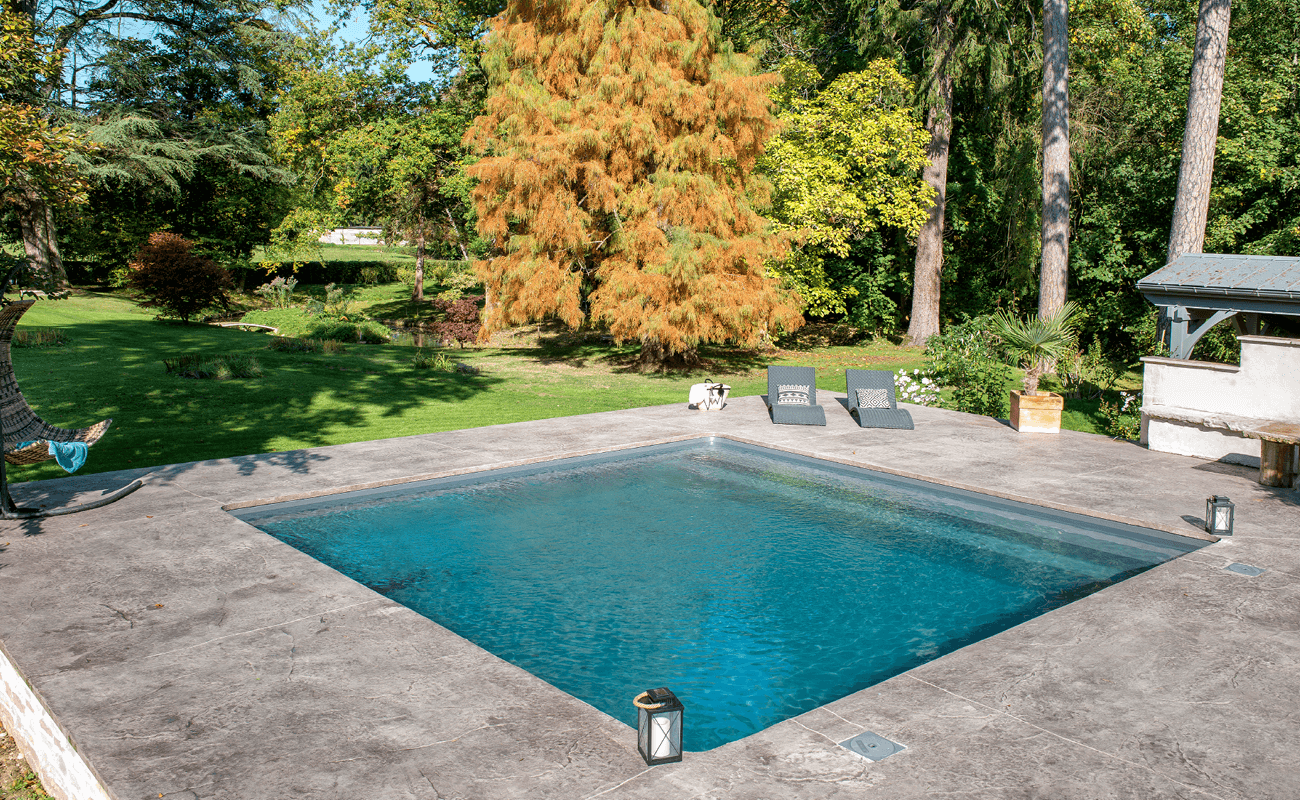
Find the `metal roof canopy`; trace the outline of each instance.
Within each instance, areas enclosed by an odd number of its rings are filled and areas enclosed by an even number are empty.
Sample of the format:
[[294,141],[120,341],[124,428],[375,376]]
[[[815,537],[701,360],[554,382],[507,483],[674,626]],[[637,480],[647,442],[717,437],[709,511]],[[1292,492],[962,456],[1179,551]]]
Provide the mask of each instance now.
[[1168,325],[1171,358],[1188,359],[1197,341],[1216,323],[1232,317],[1240,334],[1258,334],[1260,314],[1300,316],[1300,258],[1220,254],[1187,253],[1137,282],[1137,286],[1145,298],[1161,309],[1162,325]]

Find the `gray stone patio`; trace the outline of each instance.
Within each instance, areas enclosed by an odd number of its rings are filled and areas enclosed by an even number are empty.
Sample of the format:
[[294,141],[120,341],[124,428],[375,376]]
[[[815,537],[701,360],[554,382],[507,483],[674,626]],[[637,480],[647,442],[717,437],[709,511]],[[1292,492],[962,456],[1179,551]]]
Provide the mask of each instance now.
[[[152,471],[144,489],[105,509],[36,523],[0,523],[0,646],[112,798],[734,798],[1300,798],[1294,751],[1300,733],[1300,493],[1256,485],[1253,470],[1169,455],[1087,434],[1020,435],[993,419],[913,406],[916,431],[860,430],[830,393],[825,393],[826,428],[773,426],[759,397],[736,398],[722,412],[702,414],[674,405],[165,467]],[[222,508],[710,434],[719,435],[1201,537],[1205,496],[1226,493],[1237,503],[1237,535],[879,684],[729,745],[648,771],[636,752],[633,730],[225,513]],[[118,485],[144,469],[17,486],[19,502],[58,502]],[[907,750],[873,764],[835,744],[866,729],[906,744]],[[1235,561],[1267,569],[1252,579],[1223,570]]]

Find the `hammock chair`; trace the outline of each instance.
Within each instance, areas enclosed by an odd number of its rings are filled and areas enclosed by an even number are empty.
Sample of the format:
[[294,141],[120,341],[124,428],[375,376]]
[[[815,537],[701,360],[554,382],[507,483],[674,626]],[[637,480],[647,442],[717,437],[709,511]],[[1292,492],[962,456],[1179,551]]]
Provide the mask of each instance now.
[[143,482],[137,480],[109,494],[87,503],[48,510],[17,507],[10,494],[7,477],[7,465],[29,465],[52,459],[48,442],[82,442],[89,446],[98,441],[111,425],[111,418],[86,428],[71,430],[49,425],[30,408],[18,387],[13,368],[10,346],[18,320],[35,302],[30,300],[19,300],[0,309],[0,437],[3,447],[4,458],[0,460],[0,519],[28,519],[62,515],[105,506],[139,489]]

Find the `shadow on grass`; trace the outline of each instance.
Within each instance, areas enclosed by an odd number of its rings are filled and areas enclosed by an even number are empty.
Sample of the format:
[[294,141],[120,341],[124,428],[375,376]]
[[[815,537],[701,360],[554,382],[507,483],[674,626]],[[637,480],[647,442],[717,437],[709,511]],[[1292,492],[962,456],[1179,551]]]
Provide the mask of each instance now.
[[384,302],[372,303],[361,308],[361,313],[368,317],[375,319],[402,320],[414,322],[421,322],[431,320],[436,317],[436,312],[427,294],[426,299],[422,301],[415,301],[408,298]]
[[[375,426],[376,420],[391,420],[394,424],[380,426],[379,434],[404,435],[423,431],[406,429],[400,424],[405,415],[434,403],[461,403],[504,382],[492,376],[417,370],[408,365],[409,349],[383,345],[353,345],[340,354],[286,353],[266,349],[268,336],[201,325],[167,325],[137,317],[64,325],[70,344],[38,351],[14,351],[16,377],[31,406],[51,424],[77,428],[111,417],[115,424],[93,449],[80,475],[163,464],[172,464],[272,452],[291,442],[294,451],[250,458],[239,470],[250,475],[263,465],[306,473],[312,458],[296,449],[350,441],[345,429]],[[222,381],[185,379],[165,374],[161,359],[186,352],[254,355],[263,366],[263,378]],[[17,481],[65,477],[63,472],[49,462],[10,474]]]
[[608,333],[586,329],[572,331],[556,323],[539,324],[536,346],[512,347],[511,351],[544,365],[563,364],[580,369],[592,362],[607,364],[616,374],[641,374],[648,378],[679,379],[685,377],[745,373],[764,368],[773,361],[773,356],[759,351],[706,345],[698,349],[700,364],[691,367],[665,368],[661,370],[647,369],[640,361],[641,347],[635,343],[617,344]]

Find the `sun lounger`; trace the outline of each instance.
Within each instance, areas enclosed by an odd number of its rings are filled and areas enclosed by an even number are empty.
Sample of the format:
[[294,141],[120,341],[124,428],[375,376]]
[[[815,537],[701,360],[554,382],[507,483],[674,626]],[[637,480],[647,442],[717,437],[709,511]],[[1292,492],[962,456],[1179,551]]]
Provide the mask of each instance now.
[[913,430],[915,425],[908,410],[897,408],[894,374],[887,370],[857,370],[849,369],[845,371],[850,414],[854,416],[861,427]]
[[815,370],[811,367],[783,366],[768,366],[768,382],[767,403],[774,423],[826,426],[825,410],[817,403]]

